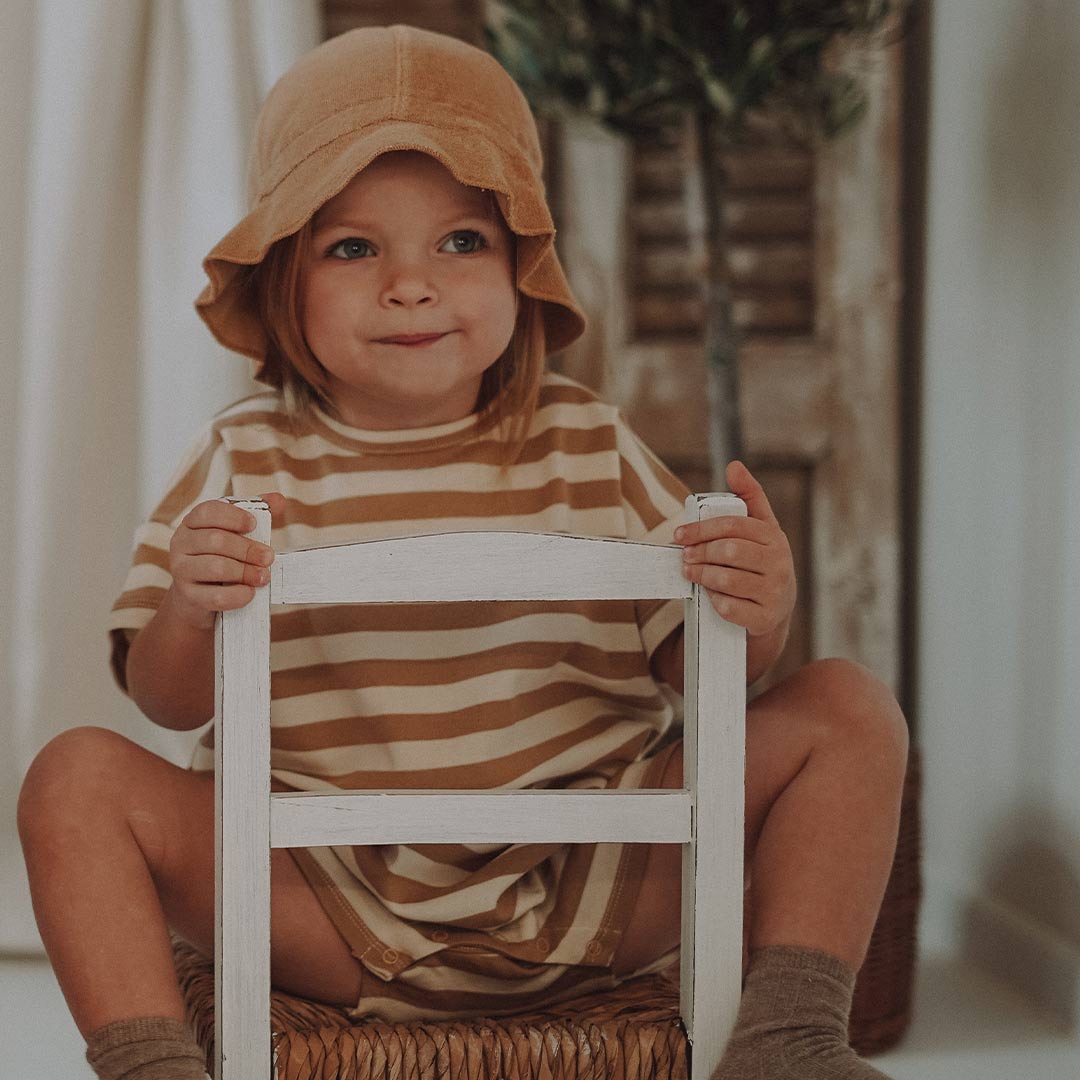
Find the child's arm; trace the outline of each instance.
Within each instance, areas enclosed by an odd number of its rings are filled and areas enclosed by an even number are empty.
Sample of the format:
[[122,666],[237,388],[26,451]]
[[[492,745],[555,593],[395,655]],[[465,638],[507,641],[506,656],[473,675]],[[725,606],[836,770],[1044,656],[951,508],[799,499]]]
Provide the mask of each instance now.
[[[175,730],[188,730],[202,725],[212,717],[214,709],[214,673],[213,650],[215,612],[243,607],[253,598],[255,589],[268,583],[272,549],[242,535],[254,526],[250,513],[221,500],[210,500],[194,506],[175,531],[170,547],[170,570],[173,583],[150,622],[135,636],[128,654],[126,670],[128,690],[142,711],[154,722]],[[263,496],[273,510],[282,510],[284,501],[280,495]]]
[[[684,545],[684,571],[689,579],[705,586],[719,615],[747,629],[747,683],[753,683],[771,667],[781,653],[787,638],[796,596],[796,583],[790,546],[760,485],[741,461],[729,463],[725,476],[732,491],[747,503],[747,517],[715,517],[680,527],[675,533],[675,541]],[[682,643],[679,639],[678,656],[681,677]]]

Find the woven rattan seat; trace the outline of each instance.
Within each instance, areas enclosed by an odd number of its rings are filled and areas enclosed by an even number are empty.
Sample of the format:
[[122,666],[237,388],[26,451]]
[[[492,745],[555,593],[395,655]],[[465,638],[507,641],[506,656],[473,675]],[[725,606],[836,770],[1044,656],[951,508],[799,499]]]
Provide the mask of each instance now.
[[[599,1080],[604,1077],[619,1080],[680,1080],[687,1076],[687,1040],[678,1013],[678,967],[558,1004],[557,1010],[497,1018],[397,1023],[354,1021],[341,1009],[277,991],[271,993],[270,1021],[278,1080],[476,1080]],[[182,942],[174,940],[174,958],[188,1013],[211,1070],[214,1034],[213,963]]]

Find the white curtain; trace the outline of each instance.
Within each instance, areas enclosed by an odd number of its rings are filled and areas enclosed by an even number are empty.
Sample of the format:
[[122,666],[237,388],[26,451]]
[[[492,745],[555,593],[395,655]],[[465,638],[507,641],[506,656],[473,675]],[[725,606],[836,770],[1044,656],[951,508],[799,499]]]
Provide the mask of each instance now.
[[247,361],[218,348],[191,306],[203,283],[200,259],[243,210],[247,144],[259,100],[294,58],[318,42],[317,0],[39,0],[0,5],[0,244],[4,245],[0,303],[4,374],[0,416],[0,502],[6,521],[0,533],[0,645],[6,670],[0,689],[0,950],[38,949],[14,823],[18,785],[36,751],[55,734],[80,723],[111,727],[178,762],[185,762],[193,737],[156,730],[118,693],[108,672],[104,618],[126,571],[133,528],[153,504],[186,442],[216,410],[250,390]]

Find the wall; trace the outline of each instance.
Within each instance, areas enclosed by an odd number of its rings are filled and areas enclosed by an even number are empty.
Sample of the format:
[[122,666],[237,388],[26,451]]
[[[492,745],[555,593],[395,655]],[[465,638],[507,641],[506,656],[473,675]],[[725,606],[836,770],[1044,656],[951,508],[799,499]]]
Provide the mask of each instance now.
[[1080,197],[1080,6],[1069,0],[936,0],[933,11],[927,206],[925,364],[923,375],[917,715],[925,757],[926,933],[956,944],[1033,993],[1071,1025],[1080,1025],[1080,616]]
[[[20,349],[22,290],[18,286],[26,241],[23,219],[26,149],[32,83],[31,54],[25,45],[33,36],[32,12],[27,4],[4,4],[0,6],[0,71],[4,72],[5,107],[0,110],[0,242],[6,255],[3,284],[0,290],[0,339],[3,343],[0,365],[4,388],[0,395],[0,492],[0,507],[13,508],[19,479],[10,464],[16,458],[18,438],[17,405],[19,399],[18,366],[13,359]],[[25,878],[13,824],[24,764],[12,753],[0,754],[0,865],[5,871],[0,878],[0,946],[22,948],[37,947],[36,934],[26,898]],[[0,618],[0,725],[7,725],[14,709],[14,672],[10,666],[15,644],[15,621]],[[9,513],[0,527],[0,565],[11,568],[15,560],[15,530]],[[13,611],[17,586],[12,573],[0,575],[0,611]]]

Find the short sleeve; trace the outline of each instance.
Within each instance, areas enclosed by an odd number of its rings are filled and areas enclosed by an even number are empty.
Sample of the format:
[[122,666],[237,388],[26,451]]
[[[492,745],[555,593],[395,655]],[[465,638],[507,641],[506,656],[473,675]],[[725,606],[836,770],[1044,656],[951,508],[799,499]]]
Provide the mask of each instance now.
[[[628,538],[643,542],[672,545],[674,529],[685,520],[685,499],[690,493],[686,485],[675,476],[629,427],[620,415],[618,419],[616,441],[619,453],[621,494]],[[646,654],[651,659],[656,649],[671,633],[682,625],[684,613],[683,603],[678,600],[639,600],[636,605],[639,628]]]
[[122,590],[111,610],[107,624],[110,640],[110,664],[118,685],[126,694],[126,665],[128,649],[136,634],[149,622],[170,587],[172,579],[169,570],[169,546],[175,528],[192,507],[206,500],[231,494],[231,474],[227,451],[215,426],[210,424],[200,432],[184,455],[168,484],[166,494],[147,520],[137,528],[134,538],[132,564],[123,583]]

